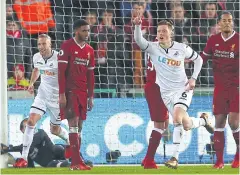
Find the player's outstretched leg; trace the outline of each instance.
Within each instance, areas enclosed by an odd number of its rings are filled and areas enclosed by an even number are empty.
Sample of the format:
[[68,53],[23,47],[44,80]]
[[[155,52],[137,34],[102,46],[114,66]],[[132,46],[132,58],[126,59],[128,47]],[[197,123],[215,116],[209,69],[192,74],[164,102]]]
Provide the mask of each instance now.
[[205,125],[203,125],[207,131],[211,134],[215,133],[214,132],[214,129],[209,121],[209,117],[206,113],[202,113],[200,117],[201,118],[205,120]]
[[174,126],[173,136],[174,152],[173,157],[169,160],[165,162],[165,166],[169,167],[170,168],[177,169],[178,165],[178,163],[179,149],[183,134],[183,129],[186,130],[197,128],[201,126],[203,126],[209,131],[207,132],[213,133],[213,128],[210,124],[208,120],[208,115],[204,113],[202,114],[200,118],[189,117],[187,112],[183,109],[181,107],[177,107],[177,105],[174,109],[175,113],[174,123],[175,127]]
[[202,113],[200,117],[201,118],[190,117],[186,117],[190,119],[192,123],[190,123],[190,127],[188,129],[188,125],[186,129],[186,127],[183,128],[186,130],[197,128],[201,126],[205,127],[207,131],[211,134],[215,133],[214,132],[214,128],[211,125],[209,121],[209,117],[206,113]]

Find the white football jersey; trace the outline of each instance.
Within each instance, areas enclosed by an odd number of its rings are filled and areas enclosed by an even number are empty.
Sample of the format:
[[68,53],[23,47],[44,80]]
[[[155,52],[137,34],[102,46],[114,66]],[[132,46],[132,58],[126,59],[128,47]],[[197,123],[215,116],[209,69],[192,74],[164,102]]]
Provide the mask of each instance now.
[[145,51],[148,52],[153,63],[157,74],[156,82],[160,87],[161,91],[169,91],[178,90],[184,88],[188,80],[185,72],[184,61],[185,59],[194,60],[198,58],[198,54],[194,51],[193,52],[192,48],[182,43],[179,43],[174,41],[171,47],[167,49],[165,49],[160,46],[159,47],[159,42],[148,42],[148,46],[146,47]]
[[58,60],[57,55],[58,57],[58,52],[54,50],[52,52],[52,56],[49,58],[45,60],[44,59],[39,52],[37,53],[33,56],[33,60],[34,68],[36,68],[39,70],[41,77],[41,81],[40,85],[38,89],[38,95],[40,98],[47,99],[54,101],[58,100],[59,94],[58,75]]

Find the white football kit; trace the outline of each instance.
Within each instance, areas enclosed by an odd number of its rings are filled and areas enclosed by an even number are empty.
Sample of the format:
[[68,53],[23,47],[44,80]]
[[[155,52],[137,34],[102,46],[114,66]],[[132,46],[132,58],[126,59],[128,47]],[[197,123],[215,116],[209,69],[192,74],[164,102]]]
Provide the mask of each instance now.
[[39,86],[37,95],[35,98],[30,110],[30,113],[34,113],[38,114],[42,116],[46,111],[48,112],[50,116],[50,120],[51,124],[56,125],[60,125],[61,121],[60,117],[59,100],[59,95],[58,74],[58,52],[53,50],[52,52],[52,56],[49,58],[45,60],[44,59],[39,52],[37,53],[33,56],[33,60],[34,68],[36,68],[39,70],[41,77],[41,81],[40,86]]
[[134,37],[136,42],[141,49],[149,54],[154,65],[156,72],[156,83],[160,86],[161,94],[163,100],[171,115],[173,115],[173,109],[175,105],[179,106],[185,110],[187,110],[190,105],[192,98],[193,94],[193,90],[187,91],[185,90],[188,79],[185,72],[184,63],[185,58],[194,62],[194,70],[192,78],[196,79],[201,69],[203,63],[202,59],[196,52],[192,50],[192,48],[182,43],[173,42],[170,48],[166,49],[162,48],[159,44],[159,42],[150,42],[146,40],[146,39],[142,37],[141,28],[140,26],[135,26]]

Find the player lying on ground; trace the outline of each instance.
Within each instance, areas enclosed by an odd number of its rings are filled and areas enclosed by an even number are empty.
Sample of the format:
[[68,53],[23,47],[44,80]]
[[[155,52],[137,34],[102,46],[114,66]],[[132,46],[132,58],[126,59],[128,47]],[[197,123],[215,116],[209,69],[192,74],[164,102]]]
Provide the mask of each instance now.
[[[30,147],[28,157],[27,156],[28,163],[27,167],[35,167],[34,162],[38,164],[43,167],[68,167],[70,166],[70,162],[66,159],[64,155],[65,151],[65,146],[63,145],[54,145],[49,137],[44,130],[40,129],[35,132],[33,137],[33,141]],[[23,144],[16,146],[12,146],[6,147],[8,146],[1,145],[1,154],[3,154],[11,152],[22,152],[23,146]],[[27,118],[20,123],[20,129],[22,133],[24,133],[26,128],[27,122]],[[92,166],[92,162],[89,161],[85,161],[85,163],[91,166]]]
[[[183,133],[183,129],[188,130],[202,126],[204,126],[209,132],[213,132],[212,128],[209,123],[207,114],[202,114],[200,118],[189,117],[186,111],[190,105],[196,80],[201,69],[202,65],[202,58],[194,51],[188,46],[182,43],[172,41],[172,37],[174,32],[174,27],[172,23],[168,20],[163,20],[158,23],[157,34],[158,42],[149,42],[142,36],[141,29],[141,21],[140,17],[136,17],[134,20],[135,27],[134,36],[136,42],[142,50],[147,52],[150,56],[155,68],[157,75],[156,83],[160,86],[162,99],[168,110],[173,117],[174,129],[173,134],[174,152],[173,156],[170,160],[165,163],[166,166],[173,168],[177,168],[178,165],[179,147],[182,140]],[[185,72],[184,63],[185,58],[194,62],[194,71],[192,77],[188,80]]]
[[69,126],[69,137],[72,156],[71,155],[72,160],[70,168],[72,170],[88,170],[92,169],[89,166],[85,165],[79,154],[81,143],[81,133],[83,121],[86,120],[87,110],[91,110],[93,108],[94,82],[94,68],[95,64],[94,59],[94,51],[92,47],[85,42],[88,40],[90,28],[87,22],[83,20],[76,20],[73,25],[74,31],[74,37],[66,41],[61,45],[61,49],[59,53],[58,60],[59,70],[58,68],[59,78],[59,94],[60,92],[59,100],[61,115],[61,119],[67,119]]
[[239,33],[235,32],[233,28],[234,28],[233,17],[230,12],[223,12],[220,16],[219,25],[221,33],[213,35],[208,39],[207,43],[202,55],[204,62],[211,58],[213,63],[214,83],[213,108],[213,113],[215,116],[214,146],[216,153],[217,161],[213,167],[219,169],[224,167],[224,162],[223,157],[225,137],[224,138],[224,133],[227,117],[228,115],[228,122],[230,127],[232,131],[233,136],[236,143],[237,150],[234,159],[232,163],[232,168],[239,168],[239,156],[240,158],[239,151]]
[[69,144],[68,137],[68,132],[64,128],[60,127],[61,121],[59,114],[60,113],[58,100],[59,101],[58,75],[58,65],[57,58],[58,52],[51,49],[51,38],[45,34],[41,34],[38,38],[38,46],[39,52],[34,55],[33,58],[34,69],[33,70],[28,91],[33,94],[34,88],[34,84],[41,74],[41,82],[39,87],[37,96],[35,98],[30,110],[30,116],[29,116],[23,138],[23,143],[22,158],[18,159],[18,160],[14,166],[19,168],[26,167],[28,163],[27,159],[29,151],[33,138],[36,122],[40,120],[44,113],[48,111],[50,118],[50,125],[51,133],[58,136],[64,140]]

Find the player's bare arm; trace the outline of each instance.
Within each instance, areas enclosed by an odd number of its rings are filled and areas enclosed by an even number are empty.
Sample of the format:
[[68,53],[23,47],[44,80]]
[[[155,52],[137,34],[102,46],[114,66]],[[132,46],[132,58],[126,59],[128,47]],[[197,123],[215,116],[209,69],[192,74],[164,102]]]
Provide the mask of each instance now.
[[34,90],[34,86],[33,86],[36,81],[39,77],[40,74],[38,68],[34,68],[32,72],[30,83],[28,88],[28,92],[31,94],[33,94]]
[[87,76],[88,93],[88,111],[91,111],[94,105],[94,99],[93,95],[94,87],[94,72],[93,67],[92,69],[88,69]]

